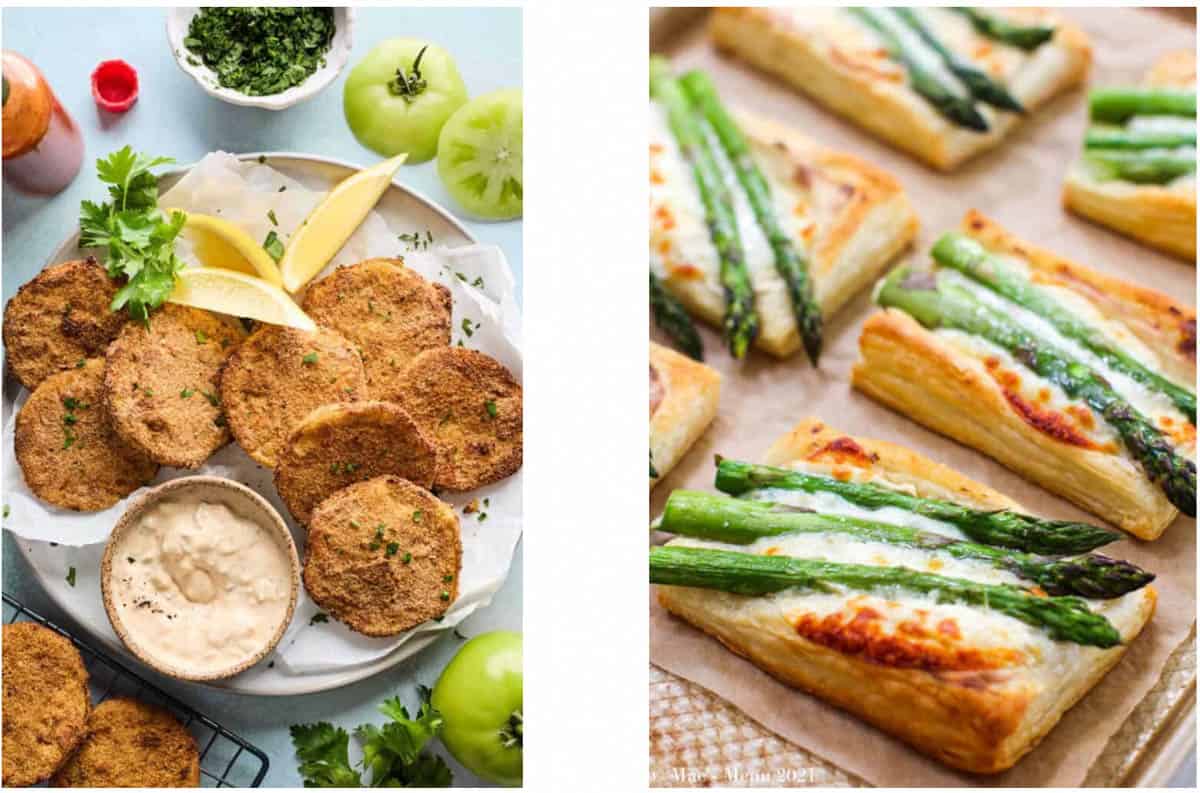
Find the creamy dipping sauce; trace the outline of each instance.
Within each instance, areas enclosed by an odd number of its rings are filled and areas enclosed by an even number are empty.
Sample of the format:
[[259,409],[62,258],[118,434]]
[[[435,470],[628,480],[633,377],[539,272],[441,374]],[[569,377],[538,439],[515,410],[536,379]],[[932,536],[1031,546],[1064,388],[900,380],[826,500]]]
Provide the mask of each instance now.
[[133,645],[146,655],[186,675],[204,676],[226,671],[253,658],[271,643],[288,614],[292,595],[291,554],[269,529],[237,513],[221,501],[196,495],[182,495],[155,503],[126,531],[113,548],[109,587],[112,606]]

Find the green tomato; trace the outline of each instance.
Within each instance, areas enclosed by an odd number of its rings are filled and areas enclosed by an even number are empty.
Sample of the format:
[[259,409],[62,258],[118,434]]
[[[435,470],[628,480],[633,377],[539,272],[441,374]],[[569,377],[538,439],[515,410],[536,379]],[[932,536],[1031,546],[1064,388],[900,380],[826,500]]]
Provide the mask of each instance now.
[[476,636],[463,646],[443,671],[432,692],[432,704],[442,715],[444,722],[440,736],[446,747],[461,764],[484,779],[508,786],[520,786],[522,782],[523,708],[522,635],[514,632],[496,631]]
[[343,98],[344,114],[353,133],[360,143],[387,158],[407,151],[407,163],[419,163],[431,159],[437,151],[439,133],[448,118],[467,101],[467,90],[451,56],[439,46],[422,40],[406,38],[392,38],[379,43],[354,67],[346,81]]
[[520,89],[504,89],[478,96],[457,110],[442,128],[438,143],[438,172],[447,191],[469,213],[488,220],[503,220],[519,217],[522,213],[522,146],[523,134],[522,93]]

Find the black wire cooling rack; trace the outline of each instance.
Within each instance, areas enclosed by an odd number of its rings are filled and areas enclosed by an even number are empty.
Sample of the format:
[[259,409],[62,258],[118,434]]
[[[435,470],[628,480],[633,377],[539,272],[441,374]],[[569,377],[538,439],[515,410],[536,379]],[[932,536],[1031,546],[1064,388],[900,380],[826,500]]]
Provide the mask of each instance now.
[[194,735],[200,748],[201,783],[205,787],[259,787],[267,772],[270,763],[265,753],[239,736],[161,690],[109,655],[80,640],[73,634],[26,607],[7,593],[3,593],[5,624],[31,620],[57,632],[73,643],[80,651],[90,676],[89,685],[94,705],[112,696],[128,696],[162,706],[172,712]]

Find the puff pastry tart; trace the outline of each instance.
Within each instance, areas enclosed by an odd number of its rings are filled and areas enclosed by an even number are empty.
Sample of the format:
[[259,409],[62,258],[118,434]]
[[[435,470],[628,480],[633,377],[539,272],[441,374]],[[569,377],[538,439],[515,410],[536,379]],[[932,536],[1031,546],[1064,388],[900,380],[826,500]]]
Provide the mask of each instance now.
[[716,46],[774,75],[877,136],[940,169],[950,169],[983,150],[995,147],[1025,112],[1085,80],[1091,58],[1090,44],[1082,31],[1046,9],[1027,8],[997,9],[820,8],[807,5],[775,8],[719,8],[711,16],[710,35]]
[[1083,155],[1068,173],[1063,198],[1066,207],[1087,218],[1193,263],[1196,256],[1196,193],[1195,170],[1196,134],[1196,57],[1191,51],[1168,54],[1154,67],[1140,88],[1115,88],[1093,91],[1090,102],[1092,123],[1086,134]]
[[[1015,765],[1112,666],[1152,616],[1156,600],[1149,572],[1086,550],[1119,536],[1119,532],[1028,516],[1008,497],[898,445],[843,434],[809,418],[774,444],[764,466],[721,460],[716,484],[730,496],[676,490],[667,502],[660,527],[677,538],[650,551],[651,580],[664,607],[774,676],[850,712],[945,764],[972,772],[995,773]],[[1070,557],[1048,556],[1029,548],[1076,548]]]
[[[737,358],[749,341],[774,356],[787,357],[804,345],[813,359],[820,348],[820,323],[876,278],[891,259],[911,242],[919,224],[902,188],[891,176],[850,156],[835,152],[783,125],[738,111],[722,112],[714,91],[703,74],[692,72],[679,80],[685,87],[700,88],[694,114],[678,107],[687,101],[681,90],[674,105],[664,100],[665,88],[650,102],[650,227],[649,256],[651,270],[692,315],[722,327]],[[681,146],[677,127],[681,116],[693,115],[703,146]],[[702,110],[714,111],[722,124],[714,128]],[[713,184],[701,184],[708,161]],[[728,148],[729,139],[716,133],[733,131],[734,140]]]
[[651,488],[673,468],[714,419],[719,401],[720,375],[714,369],[651,341],[649,370],[650,442],[650,484]]
[[853,368],[852,383],[863,392],[935,430],[986,453],[1017,472],[1143,539],[1156,539],[1180,512],[1195,516],[1195,311],[1162,294],[1096,271],[1018,239],[977,212],[970,211],[960,232],[947,233],[932,248],[936,270],[916,273],[900,267],[881,282],[875,300],[886,309],[866,320],[860,340],[861,361]]

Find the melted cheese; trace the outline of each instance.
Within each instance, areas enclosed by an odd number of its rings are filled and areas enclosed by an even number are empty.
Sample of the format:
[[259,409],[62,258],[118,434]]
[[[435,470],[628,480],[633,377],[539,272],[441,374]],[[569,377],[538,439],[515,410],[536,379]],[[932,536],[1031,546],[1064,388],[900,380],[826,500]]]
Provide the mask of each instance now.
[[[1157,427],[1184,425],[1188,420],[1167,396],[1151,389],[1130,377],[1113,369],[1105,362],[1081,344],[1063,335],[1047,320],[952,270],[941,270],[938,277],[948,279],[970,292],[976,299],[1008,317],[1040,339],[1087,366],[1110,383],[1114,391]],[[1090,310],[1081,306],[1084,302],[1075,295],[1063,296],[1064,289],[1052,290],[1056,299],[1061,298],[1071,312],[1077,311],[1084,321],[1091,323],[1115,343],[1129,343],[1128,350],[1152,370],[1158,367],[1157,358],[1141,344],[1131,340],[1132,332],[1116,330],[1116,323],[1104,320],[1094,308]],[[1037,381],[1039,391],[1043,387],[1054,389],[1051,384],[1021,365],[1020,370],[1028,376],[1022,380]],[[1102,417],[1093,413],[1097,427],[1104,423]]]
[[[650,101],[650,266],[658,274],[669,277],[699,280],[703,285],[707,300],[716,306],[724,306],[724,292],[720,280],[720,259],[706,223],[703,203],[690,166],[683,156],[670,130],[666,110],[657,103]],[[776,318],[794,328],[795,320],[786,283],[776,270],[773,251],[755,216],[747,194],[739,182],[734,168],[708,124],[701,125],[711,142],[714,156],[733,201],[738,229],[758,311],[763,318]],[[777,216],[785,231],[798,245],[814,222],[811,210],[812,203],[794,183],[774,172],[780,165],[774,158],[763,156],[761,146],[755,146],[757,164],[768,182]]]

